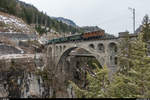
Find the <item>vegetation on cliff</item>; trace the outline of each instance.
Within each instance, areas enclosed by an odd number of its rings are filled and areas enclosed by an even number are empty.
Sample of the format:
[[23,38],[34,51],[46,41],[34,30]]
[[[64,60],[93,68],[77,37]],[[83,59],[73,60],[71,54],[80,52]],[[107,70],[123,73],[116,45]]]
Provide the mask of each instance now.
[[71,82],[72,83],[77,96],[78,97],[83,98],[149,98],[150,96],[150,77],[149,79],[150,73],[150,59],[147,55],[147,51],[146,44],[147,43],[143,42],[143,33],[141,33],[137,39],[133,41],[128,41],[127,42],[128,38],[127,36],[126,41],[122,42],[120,47],[122,50],[121,54],[117,57],[121,58],[119,60],[119,66],[117,71],[114,75],[112,80],[108,80],[108,71],[107,67],[102,68],[104,69],[99,69],[96,64],[96,68],[95,75],[87,74],[87,79],[89,84],[88,84],[86,89],[80,89],[78,86]]
[[[70,32],[74,33],[77,32],[81,32],[82,30],[78,28],[73,27],[66,24],[58,21],[55,19],[53,19],[46,14],[47,13],[41,12],[36,8],[33,5],[27,4],[18,0],[1,0],[0,3],[0,11],[8,13],[16,16],[23,19],[25,21],[29,24],[34,24],[39,25],[36,27],[40,27],[45,26],[58,32]],[[42,33],[41,30],[36,30],[40,33]]]
[[145,15],[143,19],[142,24],[143,24],[142,27],[143,28],[142,30],[143,34],[144,32],[143,39],[145,42],[150,41],[150,20],[148,15]]

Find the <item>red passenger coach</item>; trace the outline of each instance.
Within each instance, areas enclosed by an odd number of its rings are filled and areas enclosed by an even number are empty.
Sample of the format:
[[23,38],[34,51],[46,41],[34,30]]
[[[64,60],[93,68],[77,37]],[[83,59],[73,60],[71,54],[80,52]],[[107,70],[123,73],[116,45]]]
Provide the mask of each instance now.
[[100,30],[102,31],[97,31],[84,33],[82,37],[85,39],[96,37],[99,37],[104,36],[104,30]]

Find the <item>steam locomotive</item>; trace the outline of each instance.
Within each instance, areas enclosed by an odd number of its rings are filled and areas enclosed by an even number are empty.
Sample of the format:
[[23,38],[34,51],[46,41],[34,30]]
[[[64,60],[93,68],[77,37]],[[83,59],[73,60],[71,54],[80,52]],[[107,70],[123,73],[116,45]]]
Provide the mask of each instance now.
[[96,39],[101,38],[105,35],[105,31],[104,30],[100,30],[100,31],[89,32],[83,33],[77,35],[73,35],[71,36],[58,38],[56,39],[48,40],[46,44],[58,43],[62,43],[72,41],[88,40],[92,39]]

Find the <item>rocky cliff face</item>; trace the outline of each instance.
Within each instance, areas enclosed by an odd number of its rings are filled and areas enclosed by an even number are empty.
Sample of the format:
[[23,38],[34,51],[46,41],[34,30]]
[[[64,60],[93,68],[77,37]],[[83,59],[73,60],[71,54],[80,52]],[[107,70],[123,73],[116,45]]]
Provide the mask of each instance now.
[[[1,59],[0,62],[0,99],[1,97],[16,98],[49,98],[64,97],[68,97],[72,98],[73,96],[71,95],[74,95],[72,91],[73,91],[71,86],[68,86],[66,91],[66,87],[64,87],[64,83],[65,85],[67,81],[62,83],[58,84],[58,82],[63,82],[60,80],[59,79],[63,77],[66,78],[63,73],[62,77],[56,78],[51,73],[50,75],[48,66],[45,66],[45,58],[42,58],[42,57],[38,59],[28,58],[3,60],[5,59]],[[58,77],[60,74],[56,73],[54,74],[58,74]],[[50,67],[53,68],[51,65]],[[52,70],[53,71],[55,69],[52,69]],[[59,91],[56,91],[57,90]]]
[[[29,58],[27,59],[21,59],[13,60],[15,59],[7,60],[1,60],[0,63],[0,97],[18,98],[39,97],[37,98],[46,97],[47,92],[46,94],[47,89],[44,84],[44,82],[41,76],[37,74],[37,68],[43,67],[41,65],[39,66],[35,63],[34,59],[29,59]],[[44,62],[41,60],[39,60],[40,65],[42,63]]]
[[[86,88],[87,81],[86,78],[86,71],[93,70],[84,64],[87,63],[89,59],[85,57],[81,58],[76,58],[72,56],[65,55],[60,61],[60,63],[56,66],[54,66],[54,62],[52,61],[51,56],[45,53],[46,54],[42,56],[44,57],[36,58],[26,58],[3,60],[2,58],[0,61],[0,97],[19,98],[74,98],[76,97],[72,86],[69,82],[69,80],[74,82],[81,88]],[[47,50],[43,50],[44,52]],[[70,59],[70,61],[67,60]]]

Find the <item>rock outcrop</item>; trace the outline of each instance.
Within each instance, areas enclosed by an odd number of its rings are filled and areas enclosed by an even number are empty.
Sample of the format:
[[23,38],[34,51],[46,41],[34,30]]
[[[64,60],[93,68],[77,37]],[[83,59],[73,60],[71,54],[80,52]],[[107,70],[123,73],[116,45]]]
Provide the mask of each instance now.
[[34,59],[26,58],[28,59],[16,59],[4,60],[0,60],[0,97],[18,98],[31,98],[36,97],[40,98],[45,97],[46,92],[46,88],[44,84],[44,82],[41,76],[37,74],[37,72],[38,68],[42,68],[43,65],[40,65],[39,67],[38,63],[42,64],[43,61],[41,60],[37,60],[40,61],[36,64]]

